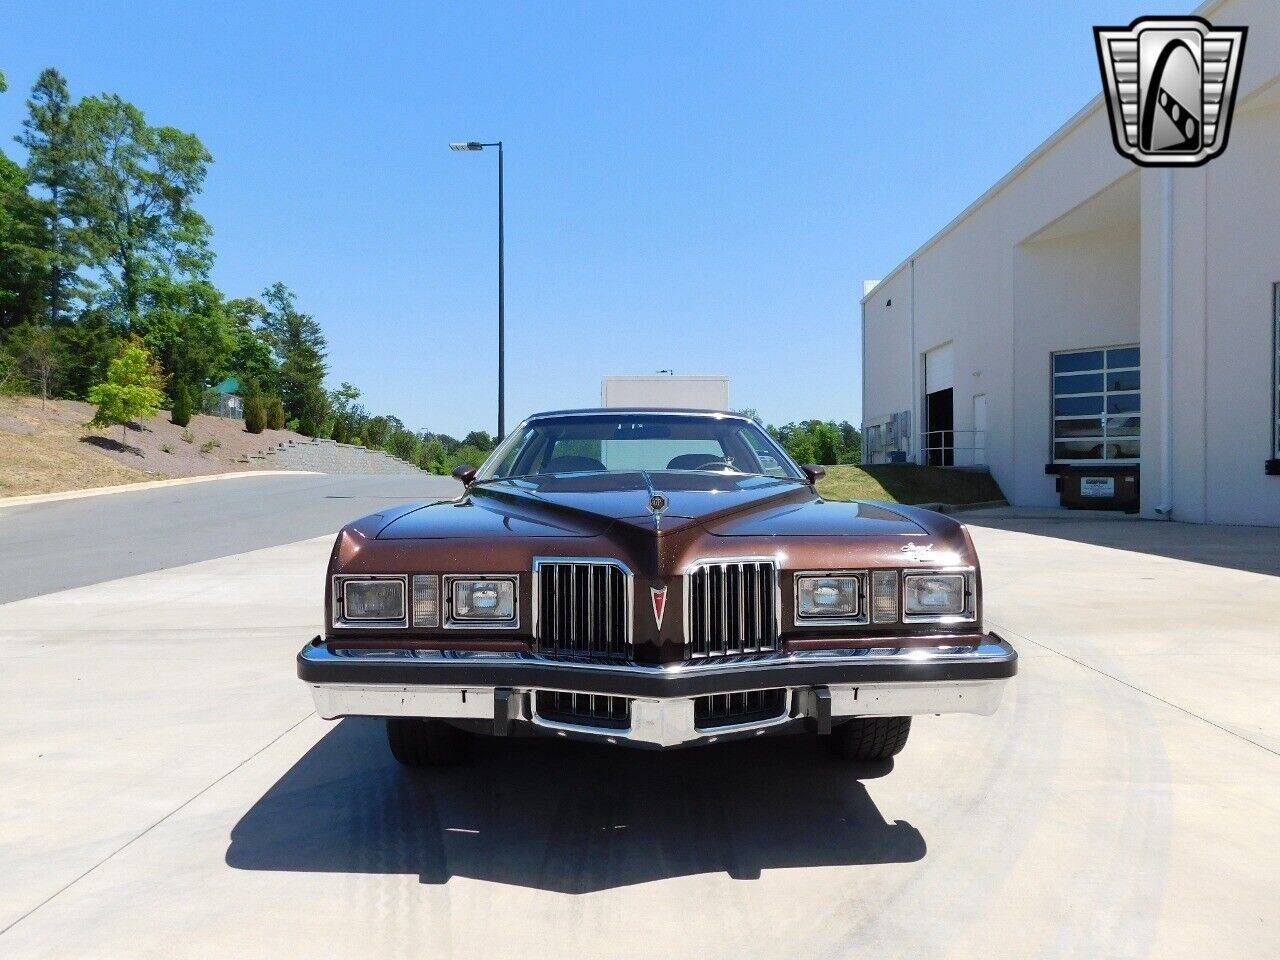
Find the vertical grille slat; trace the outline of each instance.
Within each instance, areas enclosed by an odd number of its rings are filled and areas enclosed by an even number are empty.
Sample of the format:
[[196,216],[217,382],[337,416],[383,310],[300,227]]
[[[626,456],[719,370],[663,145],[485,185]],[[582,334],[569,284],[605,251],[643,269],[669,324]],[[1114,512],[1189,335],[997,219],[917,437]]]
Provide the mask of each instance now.
[[[629,610],[630,578],[626,570],[609,560],[538,561],[535,582],[538,586],[535,648],[541,653],[612,659],[629,659],[631,650],[631,627]],[[592,709],[588,702],[583,701],[582,710]]]
[[777,621],[777,595],[778,573],[776,564],[770,560],[708,562],[692,569],[686,579],[688,594],[685,600],[689,635],[686,639],[688,655],[693,658],[772,652],[780,648]]
[[534,694],[534,707],[538,716],[544,720],[586,727],[595,727],[608,730],[626,730],[631,724],[631,700],[626,697],[540,690]]
[[694,700],[695,728],[703,731],[741,724],[764,723],[779,719],[787,714],[788,704],[786,689],[763,690],[701,696]]

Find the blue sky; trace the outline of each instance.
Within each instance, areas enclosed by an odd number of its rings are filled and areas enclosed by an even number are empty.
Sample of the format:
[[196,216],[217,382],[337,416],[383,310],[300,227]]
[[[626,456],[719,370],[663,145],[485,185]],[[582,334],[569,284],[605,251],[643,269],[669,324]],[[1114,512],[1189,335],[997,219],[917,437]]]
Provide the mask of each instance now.
[[880,277],[994,182],[1099,91],[1091,26],[1193,9],[1185,0],[1158,9],[1126,0],[1076,2],[570,3],[101,2],[46,0],[6,6],[0,60],[11,90],[0,98],[0,130],[7,139],[18,129],[26,91],[42,66],[55,65],[68,76],[74,96],[111,90],[140,105],[150,120],[198,133],[215,157],[200,208],[215,228],[215,280],[230,296],[253,295],[277,279],[290,284],[330,337],[332,382],[352,381],[371,410],[398,414],[412,427],[459,433],[494,426],[496,369],[495,156],[449,152],[450,139],[506,141],[508,423],[538,409],[598,403],[600,376],[656,371],[729,374],[734,407],[754,406],[767,420],[860,419],[858,307],[862,279]]

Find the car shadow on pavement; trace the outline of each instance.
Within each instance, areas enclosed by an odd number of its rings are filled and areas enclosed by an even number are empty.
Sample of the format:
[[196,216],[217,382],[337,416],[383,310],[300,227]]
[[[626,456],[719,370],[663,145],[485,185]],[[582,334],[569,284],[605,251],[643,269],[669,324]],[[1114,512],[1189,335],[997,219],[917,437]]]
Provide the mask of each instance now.
[[381,720],[350,719],[340,722],[259,799],[234,827],[225,862],[241,870],[417,874],[423,883],[436,884],[461,876],[563,893],[580,894],[674,877],[720,872],[736,879],[753,879],[768,869],[920,861],[926,854],[925,840],[910,823],[885,821],[862,782],[888,773],[892,763],[852,765],[834,760],[816,737],[781,737],[662,753],[555,740],[481,738],[473,758],[457,768],[416,771],[397,766],[386,747]]

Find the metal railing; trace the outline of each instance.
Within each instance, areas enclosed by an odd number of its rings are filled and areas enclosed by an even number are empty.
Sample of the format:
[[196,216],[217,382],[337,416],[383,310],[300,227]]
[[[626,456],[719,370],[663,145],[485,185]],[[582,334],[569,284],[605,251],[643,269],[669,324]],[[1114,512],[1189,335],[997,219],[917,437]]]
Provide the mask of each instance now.
[[940,466],[981,466],[986,464],[986,430],[955,430],[924,431],[920,436],[919,451],[919,462],[927,465]]

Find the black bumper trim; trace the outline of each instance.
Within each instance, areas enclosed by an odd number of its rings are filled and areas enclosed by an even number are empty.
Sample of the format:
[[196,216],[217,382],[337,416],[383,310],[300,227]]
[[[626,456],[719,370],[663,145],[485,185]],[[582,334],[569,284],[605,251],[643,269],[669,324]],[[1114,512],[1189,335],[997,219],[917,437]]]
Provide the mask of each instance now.
[[608,695],[649,698],[688,697],[778,687],[798,687],[869,683],[993,680],[1009,678],[1017,673],[1017,654],[1007,642],[992,633],[982,645],[971,652],[930,656],[927,648],[902,651],[850,651],[716,663],[705,662],[671,669],[554,661],[534,656],[492,654],[376,655],[365,652],[331,651],[323,645],[309,644],[297,656],[297,675],[307,683],[557,689]]

